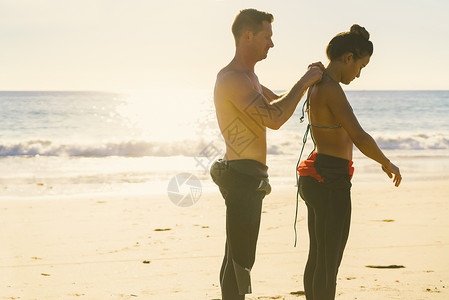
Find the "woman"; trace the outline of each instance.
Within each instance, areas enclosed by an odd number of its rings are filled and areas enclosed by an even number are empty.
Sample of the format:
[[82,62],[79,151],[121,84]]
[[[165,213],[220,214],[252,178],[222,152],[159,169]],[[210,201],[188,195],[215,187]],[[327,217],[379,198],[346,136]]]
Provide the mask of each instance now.
[[362,27],[355,24],[346,32],[336,35],[327,46],[326,52],[330,61],[320,82],[310,89],[306,104],[309,120],[308,128],[311,132],[313,140],[316,144],[316,150],[306,160],[301,162],[298,168],[299,180],[299,194],[304,199],[308,209],[308,225],[310,240],[309,254],[304,276],[305,291],[307,300],[327,300],[334,299],[335,295],[337,273],[349,233],[351,206],[350,192],[351,184],[350,180],[353,172],[352,159],[354,145],[365,155],[381,164],[383,171],[392,179],[395,186],[399,186],[401,179],[400,171],[381,151],[372,137],[362,129],[339,83],[348,84],[354,79],[359,77],[362,69],[368,64],[373,51],[373,45],[369,38],[369,33]]

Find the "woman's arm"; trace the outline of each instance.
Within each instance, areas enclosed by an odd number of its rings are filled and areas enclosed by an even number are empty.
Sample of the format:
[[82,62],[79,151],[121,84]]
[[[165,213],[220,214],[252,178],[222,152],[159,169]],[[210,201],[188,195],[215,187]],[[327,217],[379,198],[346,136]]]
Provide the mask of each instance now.
[[333,85],[328,87],[326,100],[328,99],[327,104],[330,110],[333,114],[337,122],[342,125],[342,126],[348,134],[356,147],[366,156],[374,160],[382,165],[382,170],[392,179],[394,174],[393,182],[395,183],[395,186],[399,186],[402,178],[398,167],[395,166],[384,154],[378,146],[374,139],[361,127],[341,87]]

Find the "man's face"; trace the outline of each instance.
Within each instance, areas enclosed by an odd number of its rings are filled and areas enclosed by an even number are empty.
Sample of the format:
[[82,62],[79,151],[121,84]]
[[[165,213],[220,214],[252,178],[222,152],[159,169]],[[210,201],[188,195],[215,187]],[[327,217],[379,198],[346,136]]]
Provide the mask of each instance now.
[[263,21],[262,26],[262,30],[253,36],[253,46],[254,54],[258,57],[258,61],[266,58],[269,50],[270,48],[275,47],[271,38],[273,34],[272,29],[271,23],[267,22],[268,21]]

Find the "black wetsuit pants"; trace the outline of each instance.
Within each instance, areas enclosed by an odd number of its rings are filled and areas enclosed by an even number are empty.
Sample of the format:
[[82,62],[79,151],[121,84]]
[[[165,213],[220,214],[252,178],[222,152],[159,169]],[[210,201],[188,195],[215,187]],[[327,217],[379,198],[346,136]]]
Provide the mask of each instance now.
[[268,181],[267,166],[257,161],[246,159],[242,160],[235,160],[229,161],[219,160],[212,165],[211,170],[211,177],[218,186],[226,204],[226,240],[225,253],[220,273],[220,283],[222,294],[222,300],[243,300],[246,294],[251,293],[251,283],[250,272],[255,260],[256,247],[259,231],[263,198],[271,192],[271,187]]
[[236,300],[245,299],[245,293],[251,293],[251,286],[249,273],[255,261],[256,246],[259,232],[262,204],[265,192],[257,191],[237,192],[227,191],[222,188],[219,189],[225,199],[226,205],[226,237],[225,254],[221,268],[220,275],[220,282],[222,294],[222,300]]
[[338,270],[349,233],[351,213],[351,203],[350,190],[351,184],[348,178],[343,177],[331,184],[322,183],[310,176],[300,177],[300,195],[305,201],[308,208],[308,226],[310,242],[308,258],[304,274],[304,284],[307,300],[333,300],[335,297],[337,276]]

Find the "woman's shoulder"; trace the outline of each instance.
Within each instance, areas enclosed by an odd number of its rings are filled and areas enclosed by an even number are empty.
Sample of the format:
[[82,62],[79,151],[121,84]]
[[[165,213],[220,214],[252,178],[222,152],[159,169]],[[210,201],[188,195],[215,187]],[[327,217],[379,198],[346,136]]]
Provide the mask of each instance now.
[[319,83],[315,85],[315,87],[312,91],[312,95],[323,100],[343,97],[345,99],[345,95],[340,85],[334,81],[331,81],[331,80],[324,77],[323,78]]

